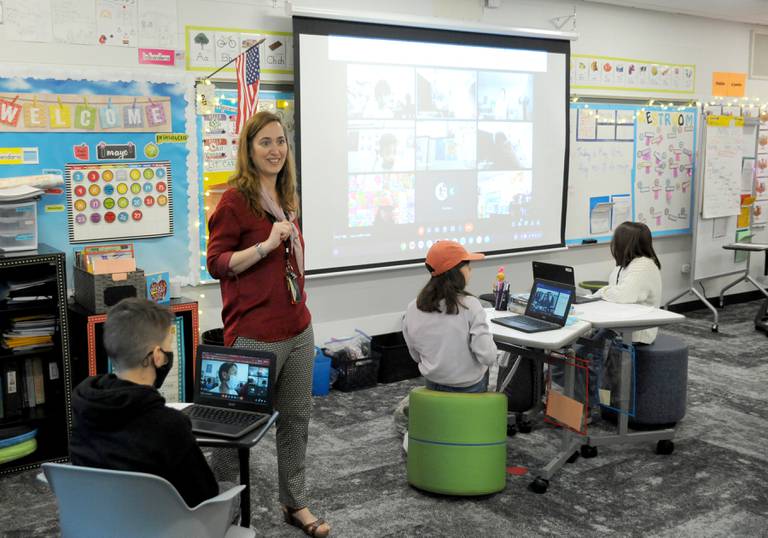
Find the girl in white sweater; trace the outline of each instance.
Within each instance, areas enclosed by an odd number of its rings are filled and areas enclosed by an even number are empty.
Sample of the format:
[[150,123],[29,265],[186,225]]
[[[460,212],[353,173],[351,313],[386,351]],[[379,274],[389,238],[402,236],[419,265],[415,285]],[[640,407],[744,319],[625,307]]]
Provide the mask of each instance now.
[[[642,304],[658,308],[661,303],[662,286],[660,269],[661,265],[653,248],[651,232],[645,224],[637,222],[624,222],[615,229],[610,248],[616,265],[609,277],[608,284],[594,294],[609,302],[629,304]],[[582,355],[586,353],[592,355],[589,368],[590,407],[595,410],[599,407],[599,384],[607,343],[612,342],[616,335],[612,330],[602,329],[591,338],[593,345],[585,346],[581,351]],[[655,340],[658,328],[651,328],[633,332],[633,344],[652,344]]]

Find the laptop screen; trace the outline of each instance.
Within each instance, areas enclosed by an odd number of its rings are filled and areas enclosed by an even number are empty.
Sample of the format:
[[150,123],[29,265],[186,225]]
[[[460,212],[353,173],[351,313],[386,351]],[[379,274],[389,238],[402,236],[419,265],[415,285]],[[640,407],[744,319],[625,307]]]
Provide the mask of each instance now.
[[198,349],[197,390],[195,401],[201,403],[257,411],[271,412],[272,402],[272,387],[274,380],[274,367],[275,359],[273,354],[216,346],[200,345]]
[[536,280],[530,295],[528,304],[525,315],[558,323],[562,325],[567,317],[574,295],[574,288],[560,283],[540,280]]

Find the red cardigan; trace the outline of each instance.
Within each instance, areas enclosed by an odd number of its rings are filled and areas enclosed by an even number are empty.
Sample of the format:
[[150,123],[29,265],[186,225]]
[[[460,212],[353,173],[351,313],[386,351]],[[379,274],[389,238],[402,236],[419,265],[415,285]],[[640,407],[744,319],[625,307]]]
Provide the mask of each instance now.
[[[243,195],[235,189],[230,188],[223,195],[208,223],[209,235],[207,254],[207,271],[220,282],[223,307],[222,311],[225,345],[231,346],[238,336],[269,342],[282,341],[298,335],[308,327],[311,321],[304,291],[304,276],[299,277],[303,299],[297,304],[291,304],[285,277],[285,250],[282,245],[246,270],[237,275],[230,270],[229,265],[232,254],[268,239],[273,224],[267,217],[258,217],[250,210]],[[297,267],[294,254],[291,258],[293,267]],[[305,243],[300,233],[302,248]]]

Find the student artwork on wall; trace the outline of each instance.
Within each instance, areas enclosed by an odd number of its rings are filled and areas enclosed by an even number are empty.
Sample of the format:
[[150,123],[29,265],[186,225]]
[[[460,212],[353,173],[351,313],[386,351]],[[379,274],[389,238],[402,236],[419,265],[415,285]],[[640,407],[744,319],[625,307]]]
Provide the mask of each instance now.
[[698,113],[693,108],[683,111],[676,109],[638,110],[636,122],[634,188],[634,219],[646,223],[656,232],[691,229],[691,211],[697,117]]
[[0,80],[0,148],[8,148],[0,152],[0,185],[4,178],[42,174],[61,175],[64,184],[47,190],[38,203],[38,230],[41,241],[72,255],[73,243],[136,239],[136,256],[148,274],[168,270],[181,283],[191,283],[197,280],[189,253],[189,230],[196,218],[190,220],[190,204],[197,216],[197,182],[188,183],[188,170],[196,169],[195,133],[193,85],[182,75],[142,71],[132,72],[85,71],[73,80],[65,69],[4,66]]
[[570,77],[572,89],[605,89],[639,91],[643,92],[693,94],[695,89],[695,64],[681,64],[592,55],[571,55],[571,66]]

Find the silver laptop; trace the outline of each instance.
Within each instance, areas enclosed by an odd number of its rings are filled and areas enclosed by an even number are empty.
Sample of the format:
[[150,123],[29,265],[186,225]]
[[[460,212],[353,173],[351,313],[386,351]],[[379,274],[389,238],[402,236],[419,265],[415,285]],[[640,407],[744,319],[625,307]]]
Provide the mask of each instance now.
[[535,280],[531,290],[524,315],[510,316],[491,319],[491,321],[500,325],[528,333],[532,333],[559,329],[565,325],[575,294],[575,287],[563,283],[541,280]]
[[[563,283],[575,287],[575,275],[573,267],[562,265],[536,261],[532,261],[532,270],[534,280],[539,279]],[[601,300],[597,297],[575,295],[574,300],[574,304],[581,304]]]
[[183,412],[191,419],[193,433],[232,438],[238,438],[261,425],[269,419],[273,411],[276,358],[273,353],[218,346],[198,345],[195,363],[195,377],[194,404],[185,408]]

